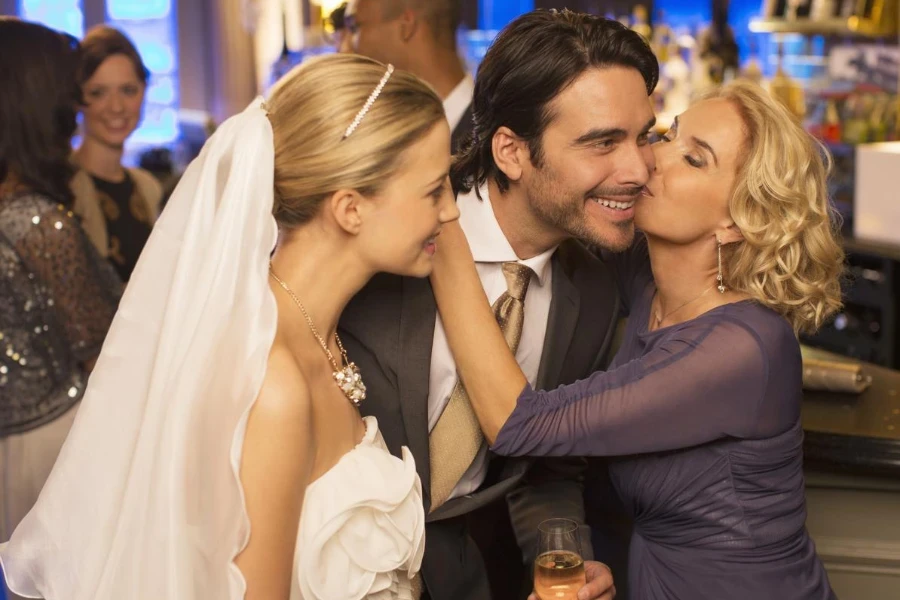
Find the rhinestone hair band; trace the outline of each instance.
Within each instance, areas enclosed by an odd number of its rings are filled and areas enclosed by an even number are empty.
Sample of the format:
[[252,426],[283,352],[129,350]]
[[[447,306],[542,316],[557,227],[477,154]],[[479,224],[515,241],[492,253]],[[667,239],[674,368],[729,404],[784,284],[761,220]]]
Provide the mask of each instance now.
[[357,128],[374,103],[377,98],[390,78],[394,71],[394,66],[389,64],[385,73],[376,87],[370,95],[362,108],[357,114],[353,121],[348,127],[343,135],[342,140],[350,136]]

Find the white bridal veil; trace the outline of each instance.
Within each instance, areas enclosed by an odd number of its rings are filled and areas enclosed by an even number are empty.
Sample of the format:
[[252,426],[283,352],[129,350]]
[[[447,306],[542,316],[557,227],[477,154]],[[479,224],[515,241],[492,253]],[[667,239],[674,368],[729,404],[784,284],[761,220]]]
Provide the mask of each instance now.
[[10,588],[20,595],[54,600],[141,599],[217,600],[243,598],[244,583],[232,560],[245,544],[250,529],[237,475],[247,414],[260,388],[276,326],[276,307],[268,285],[268,261],[278,233],[272,214],[274,155],[272,130],[260,97],[240,114],[224,122],[190,166],[153,231],[124,295],[66,443],[37,503],[6,544],[0,546],[0,556]]

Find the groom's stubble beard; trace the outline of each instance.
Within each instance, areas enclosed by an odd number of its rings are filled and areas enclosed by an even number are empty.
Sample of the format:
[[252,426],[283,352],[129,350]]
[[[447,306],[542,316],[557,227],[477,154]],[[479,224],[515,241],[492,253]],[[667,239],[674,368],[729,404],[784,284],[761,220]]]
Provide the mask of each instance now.
[[630,247],[634,236],[634,226],[633,219],[616,222],[607,221],[606,226],[611,231],[605,232],[591,225],[585,212],[585,202],[594,202],[588,198],[595,196],[600,197],[608,196],[624,198],[631,195],[638,197],[640,189],[610,188],[596,188],[586,193],[573,190],[565,185],[554,169],[544,160],[540,166],[535,168],[525,190],[532,210],[547,225],[572,237],[590,245],[615,252],[621,252]]

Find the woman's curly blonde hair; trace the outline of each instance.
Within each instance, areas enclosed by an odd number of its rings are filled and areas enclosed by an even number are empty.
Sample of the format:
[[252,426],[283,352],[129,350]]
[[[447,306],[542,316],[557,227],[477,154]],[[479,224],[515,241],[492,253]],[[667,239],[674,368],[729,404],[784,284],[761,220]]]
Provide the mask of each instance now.
[[844,268],[844,253],[841,246],[838,219],[829,202],[827,180],[831,167],[831,155],[817,140],[807,133],[790,113],[756,84],[737,80],[712,92],[706,97],[726,99],[736,107],[744,122],[746,138],[742,164],[737,174],[734,192],[730,202],[730,214],[743,235],[745,242],[723,247],[723,266],[725,286],[748,294],[755,300],[783,315],[797,332],[812,332],[841,307],[841,281]]

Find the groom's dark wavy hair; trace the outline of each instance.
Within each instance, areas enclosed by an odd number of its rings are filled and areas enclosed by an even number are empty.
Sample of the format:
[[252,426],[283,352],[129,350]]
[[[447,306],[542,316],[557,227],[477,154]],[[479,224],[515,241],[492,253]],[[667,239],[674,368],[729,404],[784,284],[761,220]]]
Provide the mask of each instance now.
[[519,17],[502,30],[487,52],[478,70],[472,106],[473,131],[463,144],[450,172],[454,190],[465,193],[482,185],[491,177],[503,192],[509,188],[509,180],[494,162],[491,139],[500,127],[506,126],[528,142],[532,163],[539,168],[542,162],[542,134],[554,117],[551,102],[587,69],[620,66],[636,69],[645,80],[648,96],[656,86],[659,76],[659,63],[645,39],[619,22],[592,15],[565,10],[535,10]]

